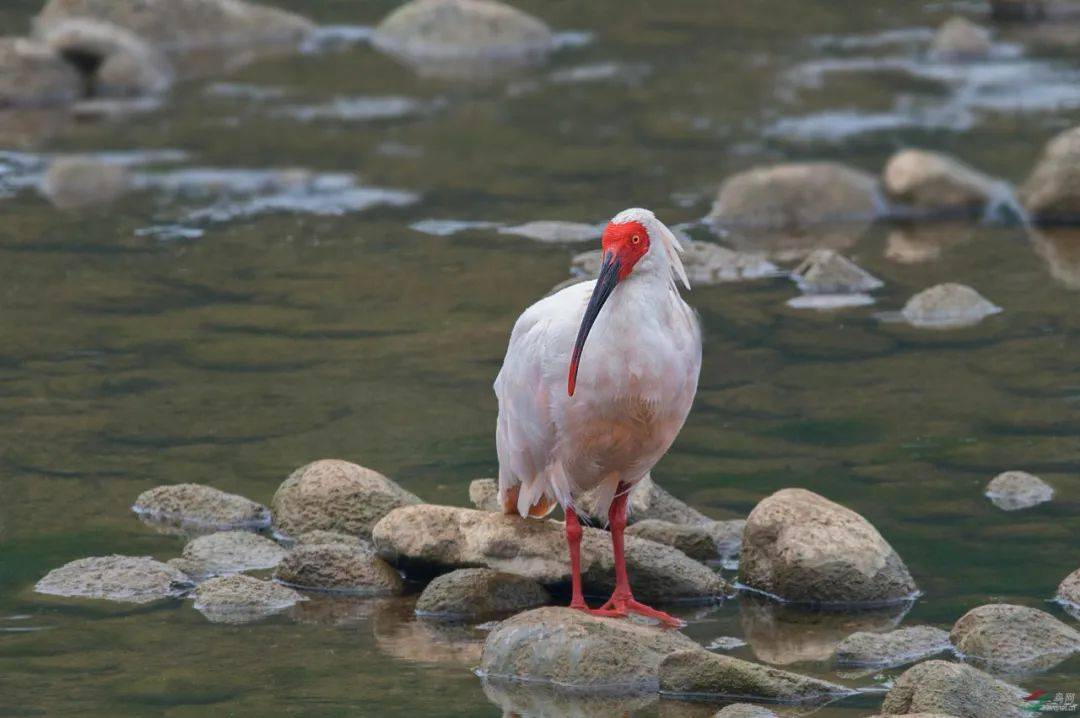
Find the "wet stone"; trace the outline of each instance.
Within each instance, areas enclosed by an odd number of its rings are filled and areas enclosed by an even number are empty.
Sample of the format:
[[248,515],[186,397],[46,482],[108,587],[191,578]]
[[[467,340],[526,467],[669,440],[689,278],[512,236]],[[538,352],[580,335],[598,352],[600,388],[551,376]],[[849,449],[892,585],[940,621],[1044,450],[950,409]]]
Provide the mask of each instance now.
[[1080,127],[1076,127],[1059,134],[1049,141],[1031,174],[1020,188],[1019,193],[1022,203],[1035,220],[1041,223],[1080,223]]
[[927,289],[913,296],[902,309],[901,315],[911,325],[919,328],[948,329],[973,326],[986,317],[1001,312],[1001,309],[983,297],[975,290],[967,286],[954,283],[945,283]]
[[907,149],[892,155],[883,171],[883,186],[889,198],[904,205],[916,213],[937,216],[977,216],[1002,192],[999,182],[948,156],[927,150]]
[[677,632],[639,624],[628,620],[592,616],[569,608],[545,607],[519,614],[497,625],[488,636],[484,645],[480,671],[486,679],[507,679],[546,683],[582,690],[641,692],[655,692],[658,684],[657,670],[665,655],[697,647],[692,640]]
[[81,156],[69,156],[56,158],[51,162],[42,179],[41,191],[50,202],[59,209],[71,209],[98,206],[114,201],[130,188],[130,173],[124,166],[108,163],[96,158]]
[[546,604],[551,598],[550,594],[540,585],[534,581],[515,575],[483,568],[457,570],[435,578],[424,590],[416,604],[416,614],[426,617],[453,619],[471,619],[517,612]]
[[69,104],[82,94],[82,81],[75,69],[46,45],[22,38],[0,37],[0,109],[10,107],[37,107]]
[[931,52],[935,58],[948,61],[966,61],[984,59],[990,54],[992,47],[991,33],[986,29],[961,16],[957,16],[949,19],[940,26],[933,41]]
[[912,626],[885,633],[857,632],[847,637],[836,647],[835,658],[838,664],[845,666],[868,667],[889,667],[911,663],[947,650],[951,649],[948,632],[929,626]]
[[266,507],[243,497],[200,484],[176,484],[156,487],[140,494],[132,508],[144,520],[195,527],[224,529],[241,528],[264,528],[270,524],[270,513]]
[[[484,567],[530,578],[548,588],[563,590],[569,586],[570,568],[567,554],[564,524],[549,520],[524,519],[519,516],[437,505],[416,505],[397,509],[380,521],[373,531],[374,544],[381,556],[409,573],[440,573],[456,568]],[[726,593],[728,586],[717,573],[674,548],[633,536],[626,536],[627,565],[635,596],[642,601],[711,600]],[[587,594],[607,596],[614,588],[614,563],[609,532],[585,526],[581,554],[582,581]]]
[[1000,474],[990,481],[987,486],[985,494],[997,507],[1007,511],[1011,511],[1029,508],[1052,499],[1054,492],[1053,488],[1037,476],[1021,471],[1008,471]]
[[365,541],[354,535],[334,531],[318,530],[302,533],[294,539],[293,547],[300,546],[334,544],[338,543],[353,546],[357,545],[371,549],[370,542]]
[[273,568],[279,563],[287,552],[273,541],[257,534],[243,531],[213,533],[195,538],[184,547],[181,556],[196,573],[187,572],[194,577],[232,574],[247,571]]
[[660,694],[682,697],[735,697],[799,703],[813,703],[851,694],[852,690],[843,686],[724,655],[709,652],[699,648],[671,654],[662,661],[660,667]]
[[884,286],[883,282],[867,272],[849,259],[831,250],[813,251],[792,273],[792,277],[801,291],[814,295],[855,294],[869,292]]
[[498,75],[519,68],[541,63],[554,48],[554,36],[543,22],[506,4],[492,0],[413,0],[397,8],[378,25],[372,38],[374,46],[414,67],[422,74],[461,79]]
[[657,519],[647,519],[633,523],[625,533],[674,547],[695,560],[704,561],[719,558],[716,541],[704,525],[697,526],[671,523]]
[[870,523],[853,511],[804,489],[784,489],[761,501],[747,518],[740,563],[740,580],[746,585],[786,601],[830,605],[867,605],[899,603],[910,599],[917,589],[903,561]]
[[498,498],[498,485],[496,480],[492,479],[478,479],[471,482],[469,486],[469,499],[475,508],[480,510],[496,512],[501,512],[502,508]]
[[1004,604],[989,604],[972,609],[955,623],[950,634],[951,641],[960,653],[980,666],[996,672],[1022,672],[1047,669],[1063,661],[1080,649],[1080,633],[1047,613],[1033,608]]
[[327,459],[316,461],[297,469],[281,484],[273,498],[272,505],[275,531],[292,536],[315,530],[332,530],[369,538],[373,526],[390,511],[401,506],[420,503],[420,499],[378,472],[346,461]]
[[1066,577],[1058,587],[1056,599],[1065,609],[1072,616],[1080,621],[1080,569],[1077,569]]
[[498,233],[520,236],[542,242],[555,243],[571,243],[590,242],[601,238],[601,229],[596,225],[562,221],[536,221],[523,224],[501,228]]
[[931,660],[913,666],[896,679],[883,701],[881,712],[886,715],[903,715],[923,713],[936,713],[974,718],[1019,718],[1029,714],[1023,710],[1023,697],[1027,692],[999,680],[971,666],[939,660]]
[[304,599],[299,593],[285,586],[243,575],[232,575],[212,578],[200,584],[195,593],[194,608],[204,614],[212,623],[245,623],[260,620],[288,609]]
[[402,579],[396,570],[373,553],[361,546],[333,543],[296,546],[278,565],[273,576],[277,580],[294,588],[369,596],[399,595],[403,589]]
[[92,557],[76,560],[51,571],[35,585],[35,591],[47,595],[113,600],[141,604],[164,599],[180,597],[188,592],[192,586],[191,578],[174,567],[157,561],[149,557],[111,555],[100,557]]

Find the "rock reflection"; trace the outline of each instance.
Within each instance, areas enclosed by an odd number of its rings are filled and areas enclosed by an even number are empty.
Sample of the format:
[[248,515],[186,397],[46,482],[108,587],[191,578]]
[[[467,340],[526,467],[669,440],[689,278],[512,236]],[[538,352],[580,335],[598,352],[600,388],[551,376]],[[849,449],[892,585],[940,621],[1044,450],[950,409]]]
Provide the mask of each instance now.
[[481,682],[487,698],[503,710],[504,718],[622,718],[654,706],[659,699],[655,694],[621,695],[585,695],[545,685],[517,683],[487,679]]
[[372,620],[377,626],[380,620],[396,621],[399,614],[406,610],[402,608],[400,600],[366,598],[354,596],[326,593],[306,592],[307,600],[295,605],[290,612],[290,617],[298,623],[320,625],[340,626],[353,625]]
[[374,612],[373,631],[376,643],[385,654],[404,661],[428,664],[439,664],[474,669],[480,662],[482,649],[486,633],[469,624],[433,621],[416,617],[413,610],[413,601],[389,601],[387,609]]
[[758,595],[743,593],[739,596],[741,622],[744,635],[757,658],[772,665],[788,665],[805,661],[820,662],[830,660],[839,642],[856,631],[881,632],[891,630],[897,626],[910,608],[910,603],[879,609],[848,612],[816,610],[811,608],[781,604]]
[[957,223],[931,223],[915,225],[905,225],[897,227],[890,232],[886,240],[885,257],[892,261],[903,264],[915,264],[933,261],[940,258],[944,250],[970,241],[972,234],[972,225]]
[[1045,228],[1030,231],[1029,237],[1037,255],[1046,262],[1051,277],[1070,289],[1080,289],[1080,228],[1062,228]]

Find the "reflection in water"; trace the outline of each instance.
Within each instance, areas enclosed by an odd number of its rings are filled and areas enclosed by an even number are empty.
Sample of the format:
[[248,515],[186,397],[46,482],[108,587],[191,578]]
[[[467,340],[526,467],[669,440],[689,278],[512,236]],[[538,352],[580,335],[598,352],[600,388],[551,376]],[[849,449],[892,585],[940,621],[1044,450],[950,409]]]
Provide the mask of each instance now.
[[974,234],[975,227],[969,223],[941,223],[936,222],[896,226],[890,230],[886,240],[885,257],[889,260],[903,264],[916,264],[939,259],[945,250],[969,242]]
[[655,693],[640,695],[607,695],[583,694],[557,689],[551,686],[484,679],[482,683],[484,692],[489,699],[503,710],[504,718],[624,718],[655,705],[659,699]]
[[395,601],[392,608],[380,611],[374,616],[373,627],[375,642],[383,653],[403,661],[427,664],[438,664],[473,669],[480,663],[482,649],[486,633],[468,624],[431,620],[415,617],[412,602]]
[[1050,275],[1067,288],[1075,290],[1080,289],[1080,229],[1064,227],[1030,229],[1028,236],[1037,254],[1046,262]]
[[908,603],[881,609],[852,612],[823,611],[781,604],[760,596],[743,592],[739,597],[740,612],[744,636],[758,659],[774,665],[787,665],[805,661],[824,662],[831,658],[837,645],[846,637],[858,631],[884,632],[896,627],[911,607]]

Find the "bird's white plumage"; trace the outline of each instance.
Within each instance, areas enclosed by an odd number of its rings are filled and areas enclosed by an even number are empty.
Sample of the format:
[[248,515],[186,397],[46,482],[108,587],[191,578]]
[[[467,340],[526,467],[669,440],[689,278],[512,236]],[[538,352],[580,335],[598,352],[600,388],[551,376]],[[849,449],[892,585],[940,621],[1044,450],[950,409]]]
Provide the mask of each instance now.
[[619,483],[633,484],[642,478],[669,448],[684,423],[695,395],[701,361],[701,336],[696,314],[680,297],[673,278],[677,276],[689,287],[678,253],[681,249],[675,236],[649,210],[630,209],[614,217],[613,223],[641,222],[650,236],[650,247],[631,272],[616,287],[597,318],[583,350],[574,397],[567,394],[567,373],[574,342],[595,281],[575,284],[530,306],[519,318],[513,329],[506,356],[494,386],[499,404],[496,438],[499,461],[500,496],[504,501],[513,487],[519,487],[517,509],[524,516],[543,496],[571,506],[575,495],[597,488],[597,510],[605,513]]

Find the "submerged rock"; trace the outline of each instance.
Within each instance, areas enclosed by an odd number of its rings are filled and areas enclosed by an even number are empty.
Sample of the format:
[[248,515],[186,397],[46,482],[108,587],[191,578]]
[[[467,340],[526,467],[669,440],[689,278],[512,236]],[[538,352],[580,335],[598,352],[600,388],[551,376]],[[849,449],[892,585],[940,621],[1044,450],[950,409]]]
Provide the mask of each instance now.
[[[682,260],[689,279],[692,285],[708,285],[749,280],[781,275],[781,271],[760,252],[740,252],[709,242],[692,240],[684,237],[679,240],[684,249]],[[602,260],[602,250],[595,250],[578,254],[572,259],[571,271],[576,275],[594,278],[598,275]]]
[[34,27],[37,35],[46,36],[61,24],[77,19],[109,23],[124,29],[144,40],[156,50],[167,54],[174,64],[187,76],[238,66],[264,53],[298,49],[315,31],[314,23],[287,11],[238,0],[49,0],[35,20]]
[[[400,508],[387,515],[374,529],[373,538],[380,555],[406,571],[441,572],[455,568],[484,567],[527,577],[547,587],[566,588],[569,584],[570,570],[563,524],[548,520],[524,519],[518,516],[436,505],[419,505]],[[635,596],[644,601],[714,598],[725,594],[726,584],[719,575],[676,549],[629,535],[626,539],[627,564]],[[585,593],[606,596],[614,589],[613,559],[609,533],[586,526],[582,542],[581,565]]]
[[543,242],[556,243],[575,243],[595,241],[601,237],[601,229],[596,225],[562,221],[535,221],[499,229],[500,234],[516,235]]
[[72,209],[107,204],[117,199],[130,188],[130,174],[126,168],[120,165],[108,163],[96,158],[83,156],[70,156],[56,158],[51,162],[42,179],[41,190],[53,205],[60,209]]
[[888,692],[882,705],[882,713],[888,715],[904,715],[923,712],[960,716],[967,718],[1019,718],[1027,714],[1023,709],[1023,697],[1026,692],[992,677],[968,665],[938,660],[932,660],[915,665],[897,678]]
[[1037,476],[1021,471],[1006,471],[993,478],[987,486],[985,494],[998,508],[1008,511],[1028,508],[1051,500],[1054,492],[1053,488]]
[[194,607],[215,623],[246,623],[262,619],[281,612],[304,600],[300,594],[285,586],[243,575],[234,575],[212,578],[204,582],[196,589]]
[[836,647],[835,656],[837,663],[844,666],[867,667],[890,667],[911,663],[950,649],[951,645],[948,632],[929,626],[912,626],[885,633],[877,633],[861,631],[848,636]]
[[883,282],[866,271],[847,258],[831,250],[825,249],[812,252],[792,273],[792,277],[801,291],[816,295],[855,294],[872,291],[884,286]]
[[1079,620],[1080,620],[1080,569],[1077,569],[1066,577],[1059,586],[1057,592],[1056,599],[1065,609],[1070,615]]
[[641,693],[636,691],[626,694],[616,692],[567,690],[555,685],[509,681],[496,679],[481,681],[485,696],[502,711],[502,715],[507,717],[566,718],[609,718],[645,715],[660,699],[653,693]]
[[11,107],[36,107],[68,104],[76,100],[82,93],[82,83],[76,70],[46,45],[22,38],[10,37],[0,37],[0,109]]
[[196,577],[231,574],[252,570],[268,569],[276,566],[286,554],[285,550],[269,539],[253,533],[241,531],[211,533],[194,539],[184,547],[181,556],[196,573],[188,573]]
[[774,712],[763,706],[747,703],[736,703],[725,707],[716,713],[712,718],[778,718]]
[[997,181],[952,158],[942,154],[925,150],[907,149],[896,153],[890,158],[883,171],[883,183],[885,191],[891,199],[908,206],[919,214],[979,216],[1001,191]]
[[871,524],[858,514],[807,490],[784,489],[762,500],[749,515],[744,533],[740,569],[740,581],[748,586],[787,601],[816,604],[887,604],[908,601],[918,590],[903,561]]
[[988,316],[1004,311],[980,295],[976,290],[964,285],[953,283],[944,283],[927,289],[913,296],[902,309],[901,315],[911,325],[919,328],[950,329],[975,325]]
[[569,608],[545,607],[519,614],[496,625],[485,642],[479,671],[485,678],[547,683],[580,690],[655,692],[658,684],[658,669],[664,657],[677,651],[700,650],[692,640],[678,632],[646,626],[627,620],[592,616]]
[[875,219],[879,213],[880,205],[875,178],[867,173],[830,162],[810,162],[785,164],[751,169],[728,178],[721,186],[710,217],[715,224],[738,227],[763,228],[796,228],[825,223],[857,222]]
[[516,612],[546,604],[551,598],[550,594],[535,581],[512,574],[481,568],[459,569],[435,578],[424,590],[418,599],[415,610],[418,615],[449,619],[476,618]]
[[695,560],[704,561],[719,558],[717,544],[709,530],[703,525],[696,525],[677,524],[657,519],[646,519],[634,523],[626,530],[626,534],[674,547]]
[[471,482],[469,486],[469,498],[475,509],[494,512],[502,512],[502,507],[498,498],[498,484],[496,480],[492,479],[478,479]]
[[972,609],[955,623],[950,634],[951,643],[968,659],[976,661],[979,665],[994,671],[1015,672],[1046,669],[1058,664],[1080,649],[1080,633],[1047,613],[1033,608],[1004,604],[989,604]]
[[43,27],[40,33],[41,40],[74,66],[82,76],[84,97],[127,97],[166,92],[173,82],[173,68],[164,53],[154,48],[145,40],[117,24],[80,17],[59,20]]
[[377,25],[372,41],[376,47],[412,66],[423,74],[444,77],[470,77],[496,75],[522,67],[540,64],[554,48],[554,36],[543,22],[508,5],[492,0],[411,0],[398,8]]
[[662,694],[691,697],[726,697],[749,698],[796,703],[812,703],[851,694],[855,692],[843,686],[724,655],[709,652],[699,647],[669,655],[660,663],[660,690]]
[[991,34],[988,30],[961,16],[954,16],[940,26],[932,43],[931,53],[935,58],[950,61],[965,61],[983,59],[989,56],[992,48]]
[[1049,141],[1035,167],[1019,191],[1021,201],[1034,220],[1045,223],[1080,223],[1080,127],[1076,127],[1059,134]]
[[243,497],[221,491],[212,487],[198,484],[176,484],[157,487],[139,494],[132,509],[142,518],[156,521],[207,528],[227,529],[238,528],[264,528],[270,524],[270,512],[266,507]]
[[147,557],[137,557],[118,555],[92,557],[76,560],[51,571],[36,584],[35,592],[57,596],[102,599],[135,603],[147,603],[162,599],[180,597],[189,591],[193,584],[189,577],[176,568]]
[[278,581],[295,588],[370,596],[399,595],[403,589],[403,582],[398,572],[372,552],[357,544],[328,543],[298,546],[282,559],[275,571],[274,576]]
[[342,460],[326,459],[313,462],[297,469],[282,483],[273,497],[272,506],[275,530],[288,535],[297,535],[315,530],[332,530],[370,538],[372,527],[390,511],[401,506],[420,503],[420,499],[376,471]]

